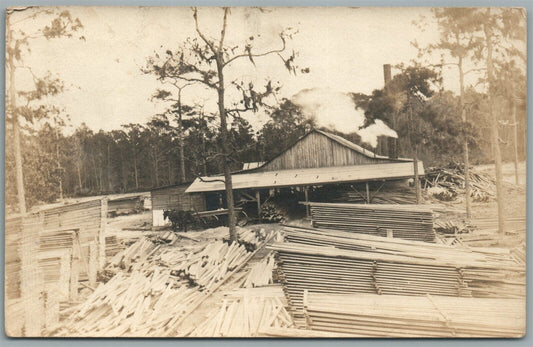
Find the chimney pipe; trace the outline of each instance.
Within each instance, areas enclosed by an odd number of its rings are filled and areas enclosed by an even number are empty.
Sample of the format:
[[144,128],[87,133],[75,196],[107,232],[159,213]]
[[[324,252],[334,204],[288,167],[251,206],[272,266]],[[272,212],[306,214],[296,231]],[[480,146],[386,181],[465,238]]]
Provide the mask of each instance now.
[[[392,159],[398,159],[397,142],[397,138],[387,137],[388,156]],[[383,64],[384,82],[384,89],[387,94],[388,88],[390,83],[392,79],[391,68],[391,64]],[[395,118],[395,114],[392,114],[391,124],[390,125],[394,131],[396,126]]]
[[389,64],[385,64],[383,65],[384,79],[384,87],[387,88],[387,87],[390,82],[392,78],[391,73],[391,65]]

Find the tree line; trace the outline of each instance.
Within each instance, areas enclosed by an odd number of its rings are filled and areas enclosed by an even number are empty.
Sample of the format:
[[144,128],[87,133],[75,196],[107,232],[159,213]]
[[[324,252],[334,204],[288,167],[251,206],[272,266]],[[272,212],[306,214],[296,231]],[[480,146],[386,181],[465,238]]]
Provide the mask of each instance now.
[[[235,72],[235,62],[259,65],[262,58],[270,56],[279,58],[279,66],[291,76],[308,73],[310,68],[297,66],[297,52],[287,49],[295,30],[288,28],[279,33],[278,45],[267,48],[259,43],[260,37],[252,35],[238,45],[227,43],[226,32],[231,9],[221,8],[221,31],[215,40],[203,31],[199,10],[192,8],[196,34],[176,47],[165,47],[147,58],[140,72],[151,75],[161,82],[161,88],[154,91],[153,98],[172,103],[167,110],[143,124],[127,124],[114,131],[95,131],[82,124],[72,134],[65,131],[65,115],[58,106],[45,106],[41,101],[47,96],[62,93],[62,81],[50,75],[34,76],[35,90],[17,93],[11,80],[16,70],[24,66],[23,47],[29,48],[32,35],[13,28],[7,18],[6,70],[10,81],[6,101],[6,205],[23,212],[25,208],[41,202],[50,202],[65,197],[136,191],[189,181],[201,175],[222,174],[225,182],[229,213],[230,235],[234,238],[231,173],[242,168],[244,162],[269,160],[317,124],[290,100],[273,98],[281,89],[279,82],[269,80],[260,85],[245,78],[228,80],[228,75]],[[437,8],[432,11],[440,34],[439,41],[419,49],[419,57],[407,65],[395,65],[397,73],[384,87],[369,94],[350,93],[355,106],[365,112],[368,127],[379,118],[398,133],[398,140],[381,138],[375,151],[387,155],[394,148],[396,155],[423,160],[427,166],[460,162],[467,170],[471,163],[495,162],[500,210],[503,203],[501,185],[501,160],[525,159],[525,99],[525,54],[518,46],[525,41],[525,19],[521,10],[509,8],[470,8],[466,9]],[[51,23],[37,32],[48,40],[60,37],[71,37],[83,28],[79,19],[71,17],[69,12],[43,10],[27,17],[30,21],[38,15],[51,16]],[[205,88],[217,102],[217,112],[206,112],[201,105],[190,105],[181,92],[193,86]],[[447,67],[457,68],[461,92],[457,95],[442,88],[442,70]],[[255,133],[247,119],[261,109],[267,110],[271,120]],[[464,76],[473,71],[481,72],[477,83],[466,84]],[[354,142],[360,142],[358,134],[341,134]],[[440,54],[440,63],[423,60]],[[427,19],[421,19],[418,24],[422,27]]]

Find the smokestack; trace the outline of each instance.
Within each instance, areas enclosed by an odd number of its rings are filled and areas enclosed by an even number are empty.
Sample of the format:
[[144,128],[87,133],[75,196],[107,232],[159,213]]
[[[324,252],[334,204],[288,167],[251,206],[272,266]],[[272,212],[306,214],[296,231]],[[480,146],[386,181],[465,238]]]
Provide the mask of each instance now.
[[[397,138],[387,137],[386,140],[387,141],[388,153],[389,158],[394,159],[398,159],[397,142]],[[384,90],[388,93],[388,88],[390,83],[392,79],[391,68],[391,64],[383,64],[384,82]],[[392,115],[391,126],[394,131],[396,126],[395,118],[395,114]]]
[[385,64],[383,65],[384,79],[384,87],[387,88],[387,87],[390,82],[392,78],[391,73],[391,65],[389,64]]

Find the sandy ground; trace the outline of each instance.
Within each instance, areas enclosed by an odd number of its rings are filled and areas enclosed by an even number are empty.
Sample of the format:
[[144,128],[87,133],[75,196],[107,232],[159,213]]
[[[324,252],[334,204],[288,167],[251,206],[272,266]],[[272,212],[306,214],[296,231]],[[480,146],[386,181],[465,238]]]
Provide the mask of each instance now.
[[[525,222],[526,212],[526,166],[524,162],[519,164],[519,175],[520,183],[517,187],[514,183],[515,175],[513,162],[504,165],[505,195],[505,217],[509,233],[503,235],[497,234],[497,205],[495,201],[473,203],[472,208],[473,216],[471,224],[479,228],[471,236],[479,234],[490,235],[492,240],[488,242],[483,242],[477,246],[485,247],[489,246],[507,248],[515,247],[525,242],[526,232]],[[236,288],[252,266],[265,258],[269,251],[264,248],[258,251],[245,267],[233,275],[192,313],[183,324],[181,331],[191,331],[196,326],[207,319],[212,309],[218,307],[224,299],[224,293]],[[151,229],[151,211],[146,211],[142,213],[108,219],[106,234],[115,235],[123,239],[134,238],[153,233]],[[201,231],[192,231],[183,234],[185,238],[182,242],[187,242],[188,237],[203,241],[225,237],[228,228],[220,227]],[[256,225],[249,225],[245,228],[272,230],[281,229],[279,224],[258,224]],[[493,165],[476,166],[476,170],[482,172],[493,173]],[[448,206],[460,210],[465,207],[463,199],[459,199]],[[306,219],[290,221],[289,223],[304,226],[310,226],[310,221]]]

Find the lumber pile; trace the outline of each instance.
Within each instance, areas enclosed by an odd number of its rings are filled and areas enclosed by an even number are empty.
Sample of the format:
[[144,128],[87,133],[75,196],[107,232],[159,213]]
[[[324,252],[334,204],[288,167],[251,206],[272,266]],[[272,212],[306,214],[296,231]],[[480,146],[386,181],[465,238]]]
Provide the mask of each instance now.
[[105,237],[105,243],[106,247],[105,249],[106,259],[109,259],[113,257],[118,253],[124,249],[125,247],[120,243],[115,235],[110,235]]
[[165,242],[159,243],[147,238],[142,238],[128,248],[116,255],[107,267],[116,271],[115,275],[105,283],[101,283],[96,289],[84,302],[70,310],[67,318],[57,327],[48,331],[49,336],[136,337],[160,337],[181,335],[180,326],[189,314],[234,273],[244,266],[254,253],[247,253],[244,246],[234,243],[230,245],[221,241],[189,245],[185,247]]
[[454,337],[522,337],[525,333],[526,312],[524,299],[492,299],[462,298],[427,295],[418,297],[368,294],[334,294],[308,293],[304,304],[308,327],[314,331],[320,331],[344,334],[348,334],[354,337],[431,337],[435,338]]
[[274,252],[270,252],[263,260],[253,265],[250,269],[241,287],[250,288],[264,286],[268,285],[273,283],[273,279],[272,275],[275,264]]
[[506,254],[475,252],[470,250],[428,243],[394,239],[338,231],[285,227],[284,231],[287,242],[273,244],[267,248],[277,251],[278,267],[278,277],[281,281],[290,303],[290,311],[299,327],[303,325],[303,293],[306,289],[312,292],[335,293],[371,293],[397,295],[443,295],[447,296],[516,298],[525,296],[525,268],[514,262]]
[[190,337],[255,337],[259,336],[259,331],[269,328],[290,328],[294,326],[290,316],[285,309],[283,293],[279,287],[265,287],[232,291],[225,294],[221,304],[212,310],[206,315],[206,319],[191,332]]
[[433,214],[432,210],[426,207],[417,205],[408,205],[344,204],[324,203],[308,202],[311,211],[312,225],[318,228],[342,230],[351,232],[382,236],[385,237],[392,234],[393,237],[411,240],[416,240],[430,242],[434,242],[435,236],[433,229]]

